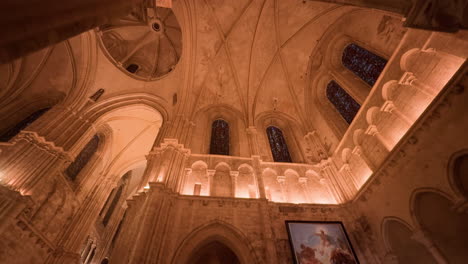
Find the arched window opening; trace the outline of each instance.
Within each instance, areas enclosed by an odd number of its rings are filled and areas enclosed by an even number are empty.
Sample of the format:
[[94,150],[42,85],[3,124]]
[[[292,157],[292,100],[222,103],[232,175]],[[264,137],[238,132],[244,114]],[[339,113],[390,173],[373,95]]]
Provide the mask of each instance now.
[[339,84],[332,80],[327,86],[326,93],[328,99],[335,107],[349,125],[353,120],[360,108],[360,106]]
[[122,225],[126,217],[127,213],[127,211],[125,211],[121,220],[120,221],[116,231],[114,234],[114,235],[111,241],[111,247],[112,249],[115,245],[115,241],[116,242],[119,236],[121,231]]
[[267,132],[268,138],[272,153],[274,161],[277,162],[292,162],[292,161],[286,142],[282,132],[280,129],[274,126],[271,126],[267,128]]
[[217,241],[214,241],[204,246],[200,249],[193,253],[192,252],[191,263],[197,264],[214,263],[239,264],[240,261],[236,254],[229,248],[223,244]]
[[225,121],[220,119],[213,121],[212,126],[211,140],[210,149],[210,154],[225,155],[229,155],[229,124]]
[[351,44],[346,46],[343,52],[342,58],[342,62],[344,66],[350,70],[365,82],[371,86],[373,86],[384,69],[387,63],[387,60],[359,46],[355,44]]
[[112,215],[119,201],[122,194],[123,189],[123,185],[120,185],[107,211],[102,221],[104,226],[107,226]]
[[468,227],[466,224],[468,221],[468,214],[453,210],[454,203],[438,193],[430,192],[423,192],[417,194],[414,200],[414,213],[421,227],[434,244],[447,259],[447,263],[468,263],[468,252],[465,248],[468,243]]
[[0,134],[0,142],[7,142],[17,135],[19,132],[27,127],[47,112],[51,108],[43,108],[33,113],[24,119],[14,126]]
[[136,73],[138,71],[139,67],[137,64],[129,64],[126,68],[127,71],[131,73]]
[[462,194],[468,197],[468,154],[467,154],[460,156],[455,160],[454,165],[454,179],[457,186],[460,190]]
[[68,167],[65,172],[68,177],[72,180],[74,181],[83,168],[87,165],[91,158],[96,152],[98,148],[100,139],[96,134],[87,144],[82,150],[76,158],[74,162],[71,163]]

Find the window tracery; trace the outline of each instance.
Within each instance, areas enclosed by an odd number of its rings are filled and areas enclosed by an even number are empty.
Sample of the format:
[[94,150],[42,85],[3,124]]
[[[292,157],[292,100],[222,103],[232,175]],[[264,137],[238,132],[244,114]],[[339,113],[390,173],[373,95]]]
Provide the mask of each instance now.
[[344,66],[350,70],[365,82],[371,86],[375,84],[378,78],[387,64],[387,60],[359,46],[355,44],[351,44],[346,46],[343,52],[342,58],[342,62]]
[[66,175],[72,180],[75,180],[78,175],[81,171],[87,164],[90,160],[91,158],[96,152],[98,148],[100,140],[98,136],[96,134],[86,145],[78,155],[75,160],[75,161],[71,163],[65,171]]
[[221,119],[217,119],[219,120],[215,120],[212,124],[212,128],[210,148],[210,154],[225,155],[229,155],[229,124],[225,121]]
[[282,132],[280,129],[274,126],[269,126],[267,129],[267,133],[269,142],[271,149],[274,161],[277,162],[292,162],[292,161],[286,142]]
[[43,108],[33,113],[18,123],[13,127],[9,129],[0,135],[0,142],[7,142],[17,135],[19,132],[27,127],[47,112],[51,108]]
[[332,80],[327,86],[326,93],[328,99],[335,107],[349,125],[353,120],[360,108],[360,105],[336,82]]

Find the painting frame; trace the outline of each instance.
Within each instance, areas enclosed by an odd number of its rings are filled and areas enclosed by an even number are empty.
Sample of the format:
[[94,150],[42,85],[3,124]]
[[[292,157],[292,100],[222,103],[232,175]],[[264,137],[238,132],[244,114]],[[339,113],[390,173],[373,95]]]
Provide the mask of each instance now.
[[286,229],[288,234],[288,238],[291,251],[293,260],[295,264],[302,264],[298,259],[298,255],[296,252],[297,245],[295,245],[296,242],[293,234],[294,230],[292,230],[292,224],[308,224],[317,228],[321,226],[325,226],[329,225],[334,227],[334,228],[339,230],[342,236],[343,242],[345,242],[350,254],[349,254],[353,259],[356,264],[360,264],[359,260],[356,254],[352,244],[347,233],[343,223],[340,221],[313,221],[291,220],[285,220]]

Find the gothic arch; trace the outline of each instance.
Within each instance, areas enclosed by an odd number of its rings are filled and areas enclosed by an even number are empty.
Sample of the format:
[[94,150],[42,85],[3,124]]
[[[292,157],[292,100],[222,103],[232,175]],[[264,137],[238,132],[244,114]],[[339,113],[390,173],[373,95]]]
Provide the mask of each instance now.
[[273,126],[279,128],[282,132],[293,163],[303,163],[305,160],[305,155],[301,147],[303,139],[303,135],[305,135],[305,131],[304,127],[300,126],[295,119],[283,113],[274,111],[269,111],[257,115],[255,122],[255,126],[258,132],[258,138],[260,147],[264,151],[260,154],[267,160],[273,161],[273,155],[272,155],[268,137],[266,132],[268,127]]
[[411,214],[418,229],[423,231],[425,236],[430,239],[439,253],[438,254],[443,256],[449,263],[464,263],[468,261],[468,252],[466,252],[466,245],[468,242],[468,227],[466,224],[468,221],[468,214],[452,209],[456,201],[449,195],[436,189],[425,188],[415,190],[411,197]]
[[190,147],[194,153],[199,153],[206,154],[210,152],[211,134],[212,125],[215,120],[221,119],[228,123],[229,127],[230,153],[231,156],[250,156],[250,150],[247,144],[240,139],[247,137],[246,130],[246,125],[241,112],[234,108],[226,105],[218,105],[216,106],[208,106],[199,110],[196,112],[194,121],[196,125],[193,132],[193,137],[199,140],[191,140]]
[[460,166],[461,166],[460,162],[464,161],[465,164],[468,159],[468,149],[463,149],[453,154],[450,158],[448,163],[447,170],[448,180],[451,187],[455,194],[459,199],[464,200],[468,199],[468,175],[462,175]]
[[[419,263],[424,264],[428,263],[435,264],[437,263],[432,257],[430,253],[426,247],[413,239],[414,228],[403,220],[397,217],[385,217],[382,222],[381,227],[381,232],[385,248],[387,253],[386,256],[386,260],[392,258],[392,259],[397,258],[398,262],[395,263]],[[390,261],[389,263],[394,263]]]
[[193,230],[187,237],[182,240],[174,254],[171,263],[176,264],[186,264],[190,263],[188,258],[195,252],[211,242],[219,242],[225,245],[235,253],[241,264],[259,264],[260,262],[248,238],[238,229],[230,224],[220,220],[214,220],[198,227]]

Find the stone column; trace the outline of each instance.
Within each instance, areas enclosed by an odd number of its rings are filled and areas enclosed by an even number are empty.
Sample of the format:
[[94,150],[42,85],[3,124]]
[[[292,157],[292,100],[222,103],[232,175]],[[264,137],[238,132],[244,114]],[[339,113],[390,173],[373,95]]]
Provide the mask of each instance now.
[[328,185],[333,195],[338,203],[342,203],[349,200],[353,197],[354,193],[345,182],[341,178],[335,165],[332,159],[330,158],[326,160],[322,160],[320,164],[321,172],[324,177],[329,180],[331,184]]
[[369,160],[367,156],[363,153],[362,148],[361,146],[354,146],[356,147],[352,150],[352,154],[356,155],[357,156],[363,160],[364,162],[369,168],[372,172],[375,172],[377,169],[376,165],[370,160]]
[[436,91],[429,86],[418,80],[416,76],[411,72],[405,72],[399,81],[399,84],[405,85],[409,85],[416,88],[418,90],[425,95],[430,98],[434,98],[437,94]]
[[298,182],[300,186],[303,193],[303,197],[304,197],[306,203],[310,203],[310,199],[308,193],[307,183],[308,179],[307,177],[299,177],[298,180]]
[[100,184],[95,186],[93,190],[89,193],[78,209],[75,213],[70,224],[67,227],[59,239],[57,244],[60,246],[53,255],[47,259],[46,263],[56,264],[63,263],[74,263],[80,260],[80,247],[88,234],[92,225],[97,218],[100,210],[104,203],[114,183],[112,180],[106,179]]
[[349,179],[354,187],[355,192],[357,192],[358,191],[360,187],[359,184],[358,184],[354,174],[351,169],[349,163],[345,163],[340,169],[339,172],[344,176],[345,180],[347,180]]
[[249,143],[251,155],[260,155],[260,150],[257,136],[258,133],[256,127],[252,126],[250,126],[246,129],[248,141]]
[[439,264],[446,264],[450,263],[447,260],[441,253],[437,248],[432,241],[428,236],[424,230],[419,229],[414,231],[412,236],[411,238],[425,246]]
[[281,202],[288,202],[288,200],[286,195],[285,184],[286,180],[286,176],[277,176],[277,182],[279,183],[281,190],[282,195],[282,199],[283,201]]
[[405,123],[408,128],[414,123],[404,114],[400,111],[396,107],[392,101],[385,101],[381,108],[381,111],[390,113],[394,115]]
[[365,133],[369,135],[374,136],[385,148],[388,152],[391,151],[392,147],[392,146],[385,137],[382,136],[375,125],[369,125]]
[[239,175],[239,171],[230,171],[231,180],[232,190],[231,188],[232,197],[236,197],[237,181]]
[[206,172],[207,172],[208,180],[208,193],[211,197],[212,194],[214,181],[214,176],[216,172],[216,170],[212,169],[207,169]]
[[265,187],[262,175],[261,167],[261,163],[260,156],[252,156],[252,162],[254,170],[254,174],[256,182],[258,187],[259,197],[261,199],[266,199],[265,188]]

